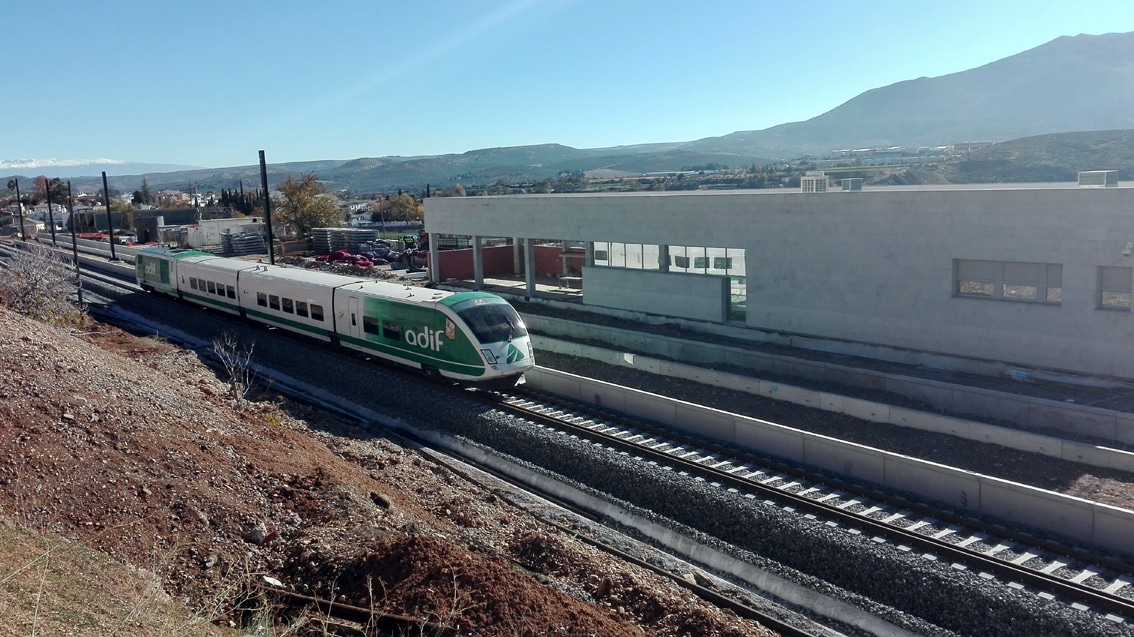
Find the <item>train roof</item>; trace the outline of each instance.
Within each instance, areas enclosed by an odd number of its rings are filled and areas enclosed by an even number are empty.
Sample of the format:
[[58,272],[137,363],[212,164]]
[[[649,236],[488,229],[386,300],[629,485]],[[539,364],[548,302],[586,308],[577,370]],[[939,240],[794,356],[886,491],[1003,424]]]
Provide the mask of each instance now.
[[301,268],[255,263],[251,263],[252,268],[244,272],[242,276],[266,279],[284,279],[294,283],[332,287],[337,287],[365,280],[357,277]]
[[218,258],[213,253],[190,249],[178,248],[173,248],[166,246],[151,246],[143,248],[138,251],[139,254],[148,254],[179,260],[195,257],[207,257]]
[[356,291],[372,296],[411,303],[453,305],[469,299],[482,298],[500,299],[497,295],[479,291],[453,292],[393,282],[382,281],[295,267],[288,267],[220,257],[208,252],[162,247],[144,248],[140,251],[178,260],[182,260],[228,271],[240,271],[243,277],[286,280],[292,283],[333,287]]
[[399,283],[370,280],[347,285],[342,289],[358,291],[367,295],[404,302],[427,304],[435,304],[454,294],[453,292],[403,284]]

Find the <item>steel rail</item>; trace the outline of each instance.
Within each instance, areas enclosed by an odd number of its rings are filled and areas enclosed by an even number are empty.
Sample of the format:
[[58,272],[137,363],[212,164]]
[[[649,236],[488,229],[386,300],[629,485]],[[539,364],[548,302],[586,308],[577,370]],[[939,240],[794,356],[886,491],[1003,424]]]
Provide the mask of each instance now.
[[[501,403],[501,407],[527,418],[623,451],[631,452],[741,491],[758,494],[769,500],[787,503],[794,508],[841,522],[847,526],[862,529],[880,537],[911,545],[926,553],[940,555],[956,563],[974,565],[1007,580],[1020,582],[1084,605],[1129,619],[1134,619],[1134,601],[1093,587],[1001,560],[991,556],[847,511],[836,506],[751,481],[697,462],[654,450],[634,442],[605,434],[592,428],[517,405]],[[601,418],[628,426],[629,422],[605,412]],[[649,427],[635,420],[631,425],[637,429],[650,431]],[[651,432],[677,439],[671,430]],[[711,445],[698,439],[695,443],[703,449]],[[880,499],[878,491],[871,491],[871,498]],[[787,473],[799,474],[798,468],[791,468]],[[821,480],[831,483],[830,476],[821,476]],[[903,500],[901,507],[908,508],[909,502]],[[867,491],[861,486],[856,486],[859,492]],[[577,412],[584,411],[576,407],[571,408]]]

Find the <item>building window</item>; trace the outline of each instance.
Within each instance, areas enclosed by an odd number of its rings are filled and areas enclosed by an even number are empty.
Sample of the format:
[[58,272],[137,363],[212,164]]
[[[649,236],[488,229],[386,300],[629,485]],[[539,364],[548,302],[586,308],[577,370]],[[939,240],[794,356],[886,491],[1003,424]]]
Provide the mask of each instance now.
[[1130,311],[1132,303],[1132,282],[1134,282],[1134,268],[1126,267],[1112,267],[1104,266],[1099,268],[1098,305],[1099,309],[1106,309]]
[[1058,264],[974,260],[954,259],[955,294],[959,296],[987,298],[1001,300],[1060,304],[1062,300],[1062,266]]

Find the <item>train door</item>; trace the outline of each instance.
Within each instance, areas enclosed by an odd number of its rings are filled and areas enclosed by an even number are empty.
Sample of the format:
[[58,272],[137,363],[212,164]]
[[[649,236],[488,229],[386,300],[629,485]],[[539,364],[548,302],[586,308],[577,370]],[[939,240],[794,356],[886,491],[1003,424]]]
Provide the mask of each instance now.
[[361,338],[362,332],[362,317],[360,307],[359,298],[351,295],[348,299],[348,314],[347,318],[348,324],[348,332],[351,337],[357,339]]

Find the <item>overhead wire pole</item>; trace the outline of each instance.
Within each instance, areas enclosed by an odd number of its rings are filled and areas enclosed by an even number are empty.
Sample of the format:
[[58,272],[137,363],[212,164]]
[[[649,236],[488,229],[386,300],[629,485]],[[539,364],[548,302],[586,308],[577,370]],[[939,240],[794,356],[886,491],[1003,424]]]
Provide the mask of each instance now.
[[79,257],[77,249],[77,235],[73,209],[73,198],[70,181],[67,182],[68,196],[68,211],[69,215],[68,220],[72,237],[73,254],[76,276],[78,305],[81,313],[83,306],[82,283],[80,269]]
[[13,177],[9,184],[10,187],[14,187],[17,199],[16,206],[17,204],[17,214],[19,221],[19,236],[22,240],[26,241],[24,221],[22,210],[22,205],[18,179]]
[[270,197],[267,178],[265,156],[265,150],[259,150],[259,156],[262,186],[264,194],[265,220],[267,231],[268,250],[269,264],[274,265],[274,246],[270,205]]
[[50,229],[53,247],[57,246],[55,228],[51,198],[51,182],[46,180],[46,199],[48,208]]
[[106,208],[106,212],[108,224],[108,230],[111,256],[109,261],[118,261],[115,252],[115,240],[110,205],[110,196],[107,183],[106,171],[102,171],[104,201]]

